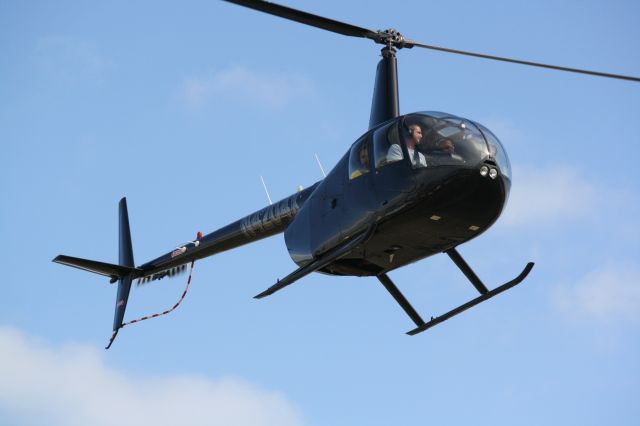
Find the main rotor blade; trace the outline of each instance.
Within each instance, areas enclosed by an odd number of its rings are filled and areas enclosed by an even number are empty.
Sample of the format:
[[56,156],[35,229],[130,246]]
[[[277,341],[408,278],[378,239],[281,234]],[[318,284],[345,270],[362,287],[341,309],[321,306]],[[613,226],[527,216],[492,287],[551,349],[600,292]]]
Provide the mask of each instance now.
[[379,32],[345,23],[302,11],[266,1],[260,0],[223,0],[225,1],[270,14],[312,26],[348,36],[367,38],[377,41],[380,39]]
[[550,69],[568,72],[577,73],[609,78],[640,82],[640,78],[638,77],[614,74],[588,70],[566,67],[540,63],[503,57],[472,52],[459,50],[412,42],[412,46],[428,49],[445,52],[493,60],[537,67]]
[[474,57],[518,64],[561,71],[636,82],[640,82],[640,77],[629,76],[568,67],[554,65],[516,59],[460,50],[425,44],[406,39],[394,30],[375,31],[331,19],[263,0],[223,0],[228,2],[270,14],[333,32],[344,35],[371,39],[376,43],[393,45],[398,48],[409,48],[416,47]]

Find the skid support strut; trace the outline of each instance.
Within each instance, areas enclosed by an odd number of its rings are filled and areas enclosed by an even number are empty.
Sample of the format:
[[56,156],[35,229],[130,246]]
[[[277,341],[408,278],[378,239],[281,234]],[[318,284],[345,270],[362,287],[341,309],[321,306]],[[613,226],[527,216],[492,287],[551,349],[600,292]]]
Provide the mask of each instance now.
[[419,327],[424,325],[425,323],[409,302],[386,274],[383,273],[377,276],[377,277],[382,284],[407,314],[414,322]]
[[485,294],[489,292],[487,288],[480,279],[457,251],[455,248],[453,248],[445,252],[452,260],[464,274],[467,278],[474,286],[480,294]]
[[377,275],[378,279],[396,301],[413,321],[417,327],[406,334],[410,335],[414,335],[424,331],[456,315],[513,287],[523,281],[534,266],[534,262],[529,262],[520,274],[512,280],[490,291],[455,249],[451,249],[446,252],[453,261],[465,275],[478,291],[481,295],[464,304],[459,306],[440,316],[436,317],[431,317],[431,321],[425,322],[388,276],[384,273]]

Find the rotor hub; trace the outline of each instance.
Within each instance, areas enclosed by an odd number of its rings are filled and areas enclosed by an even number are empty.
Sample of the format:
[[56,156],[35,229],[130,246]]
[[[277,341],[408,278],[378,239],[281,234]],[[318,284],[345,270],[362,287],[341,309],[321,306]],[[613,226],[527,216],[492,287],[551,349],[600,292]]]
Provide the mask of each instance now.
[[406,47],[408,48],[413,47],[413,43],[409,40],[404,37],[400,32],[392,28],[385,30],[378,30],[377,33],[376,43],[384,44],[390,47],[395,47],[399,49]]

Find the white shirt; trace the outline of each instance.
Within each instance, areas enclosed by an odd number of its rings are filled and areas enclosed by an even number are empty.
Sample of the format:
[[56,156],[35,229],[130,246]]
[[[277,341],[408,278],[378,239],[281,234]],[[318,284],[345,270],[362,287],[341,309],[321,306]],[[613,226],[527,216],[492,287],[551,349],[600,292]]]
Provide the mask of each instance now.
[[[399,144],[392,144],[389,149],[387,155],[387,163],[390,163],[401,160],[403,159],[403,155],[402,150]],[[408,148],[409,156],[411,162],[414,167],[427,167],[426,159],[422,153],[418,152],[418,156],[417,161],[413,149]]]

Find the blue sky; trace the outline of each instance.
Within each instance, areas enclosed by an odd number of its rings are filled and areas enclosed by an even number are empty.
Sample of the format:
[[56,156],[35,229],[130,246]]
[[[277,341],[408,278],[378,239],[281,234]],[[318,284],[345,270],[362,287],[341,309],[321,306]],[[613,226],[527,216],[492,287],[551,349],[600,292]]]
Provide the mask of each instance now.
[[[540,424],[637,424],[640,370],[640,225],[639,147],[640,85],[490,62],[413,49],[398,52],[401,113],[435,109],[479,121],[494,131],[505,145],[513,166],[514,182],[507,210],[491,230],[459,249],[490,289],[510,279],[530,260],[537,263],[529,278],[518,287],[417,337],[404,335],[413,325],[376,280],[313,275],[260,302],[251,298],[294,269],[281,235],[195,263],[191,292],[181,307],[169,316],[125,328],[109,352],[103,350],[111,329],[115,290],[105,279],[49,262],[59,253],[112,262],[117,261],[117,202],[127,195],[136,263],[142,263],[194,237],[197,231],[210,232],[267,204],[259,178],[263,174],[274,199],[321,179],[313,154],[329,169],[366,128],[379,47],[369,41],[343,37],[214,0],[177,2],[0,2],[0,143],[2,147],[0,231],[3,284],[0,325],[0,425],[151,424],[297,425]],[[414,40],[454,48],[624,74],[640,75],[638,3],[629,1],[433,2],[332,1],[285,2],[290,6],[373,29],[394,27]],[[437,315],[475,296],[473,288],[446,256],[434,256],[390,275],[423,316]],[[127,319],[169,308],[181,294],[187,276],[132,291]]]

